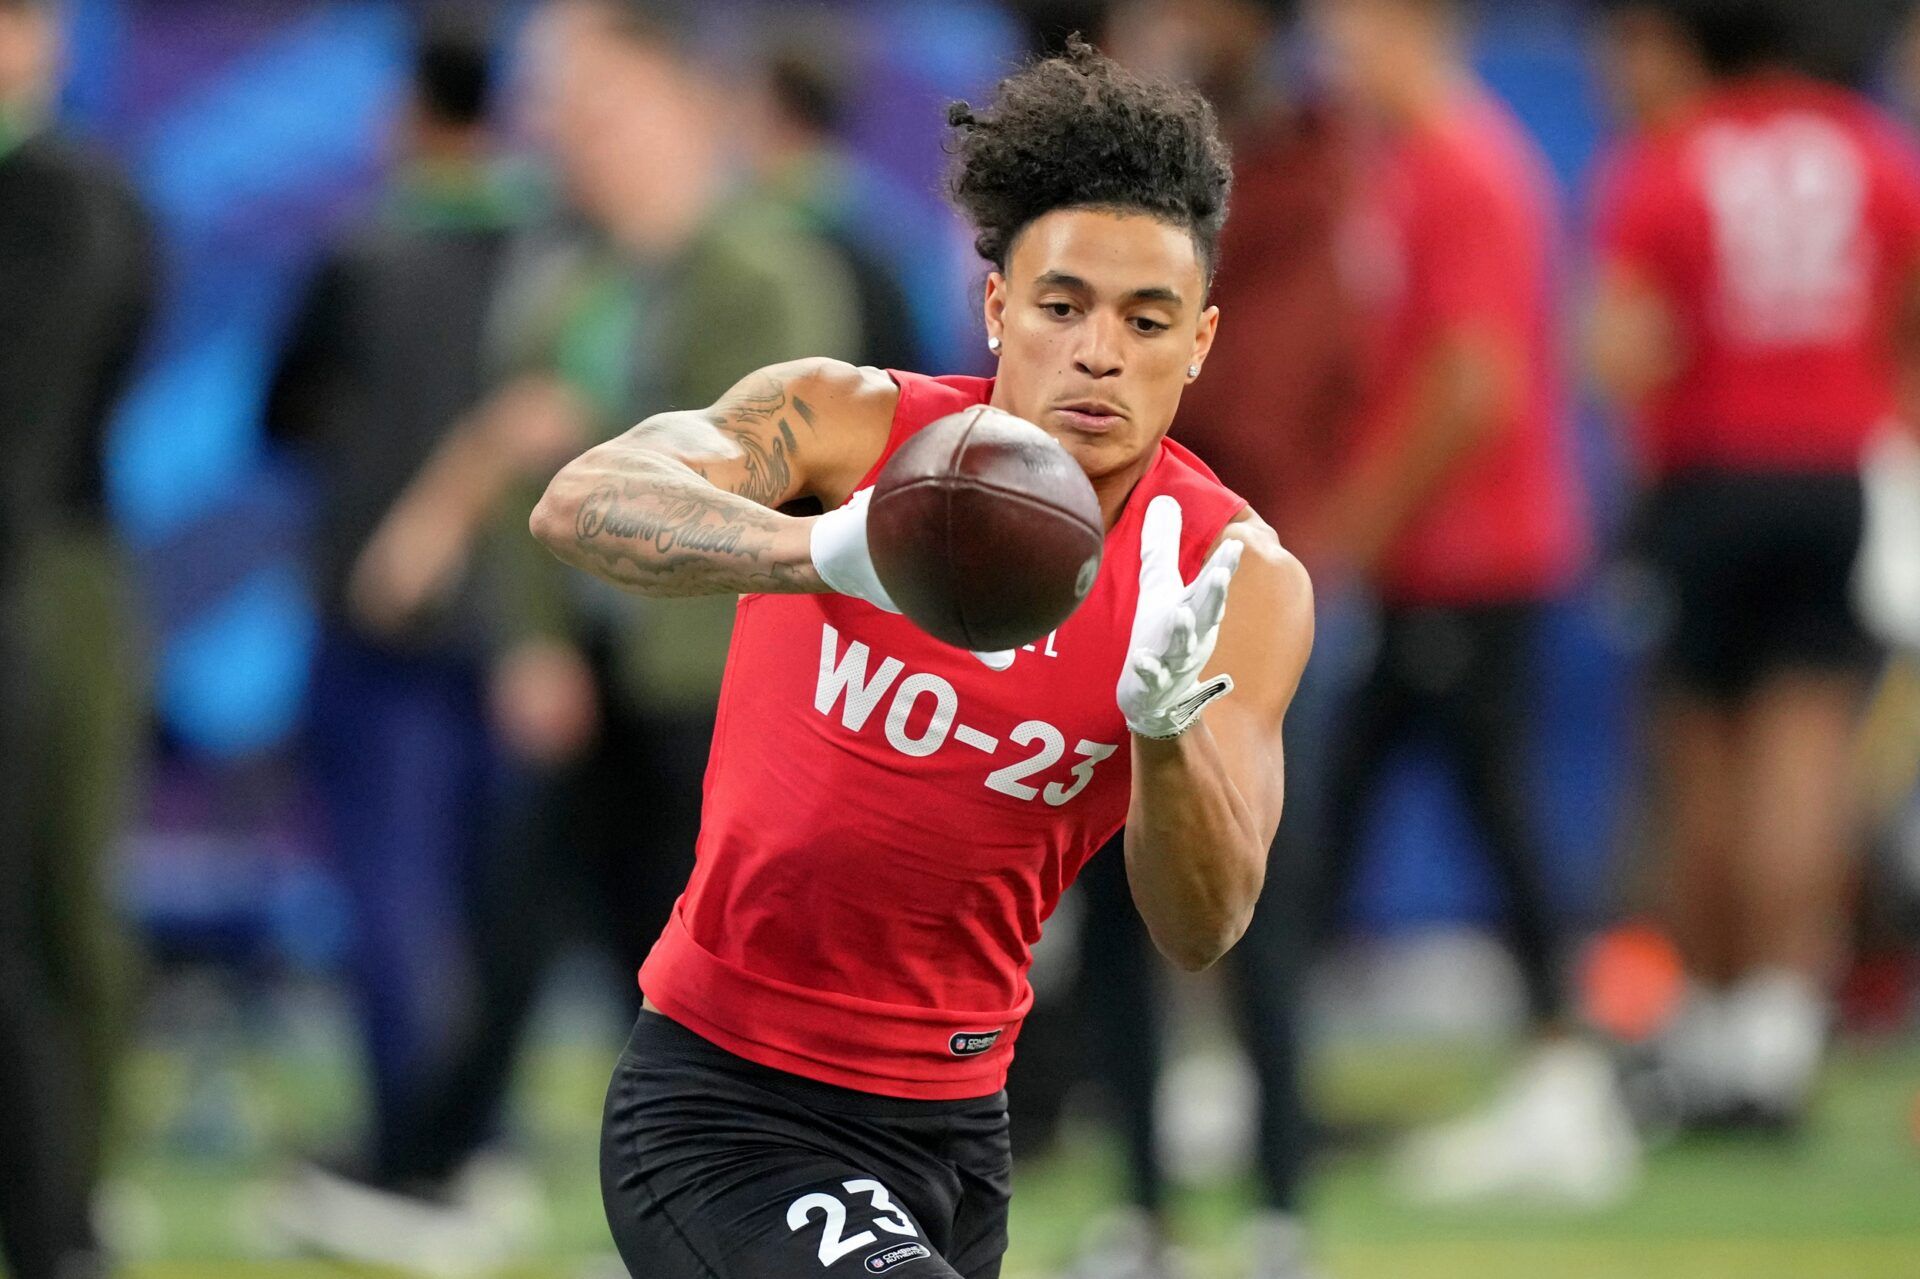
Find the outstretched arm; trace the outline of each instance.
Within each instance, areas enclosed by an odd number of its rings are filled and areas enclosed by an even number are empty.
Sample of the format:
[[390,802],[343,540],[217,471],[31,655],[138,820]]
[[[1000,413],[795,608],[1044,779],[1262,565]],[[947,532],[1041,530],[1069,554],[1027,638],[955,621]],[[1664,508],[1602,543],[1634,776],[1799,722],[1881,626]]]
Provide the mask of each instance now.
[[531,516],[532,534],[561,559],[619,586],[650,596],[679,596],[757,592],[802,593],[827,591],[809,553],[813,518],[783,514],[777,508],[811,496],[829,510],[840,504],[884,449],[898,390],[883,372],[816,358],[771,366],[745,378],[708,409],[660,413],[567,464],[553,480]]
[[1232,605],[1221,617],[1205,577],[1219,570],[1220,550],[1191,589],[1203,629],[1208,611],[1220,618],[1217,643],[1198,678],[1201,691],[1220,675],[1232,675],[1232,693],[1217,698],[1177,736],[1159,740],[1136,731],[1132,737],[1133,791],[1126,832],[1126,860],[1133,897],[1159,950],[1188,971],[1205,968],[1222,956],[1245,932],[1264,882],[1268,851],[1280,818],[1284,789],[1281,727],[1311,647],[1313,630],[1312,590],[1305,571],[1263,522],[1251,516],[1229,525],[1221,544],[1240,543],[1240,563],[1232,582]]

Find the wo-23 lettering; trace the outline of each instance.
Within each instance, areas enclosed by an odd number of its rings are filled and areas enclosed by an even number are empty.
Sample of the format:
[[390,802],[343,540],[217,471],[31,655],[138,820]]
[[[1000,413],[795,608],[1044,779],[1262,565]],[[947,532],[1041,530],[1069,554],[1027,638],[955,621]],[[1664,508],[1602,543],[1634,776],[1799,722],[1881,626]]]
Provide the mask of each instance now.
[[[932,755],[950,740],[993,757],[999,751],[1000,739],[959,721],[958,691],[944,678],[928,672],[905,673],[904,662],[888,656],[873,667],[871,647],[850,639],[842,651],[838,629],[823,623],[821,657],[814,706],[821,715],[832,717],[837,706],[841,723],[849,732],[862,733],[891,690],[891,700],[881,728],[890,747],[915,759]],[[1092,782],[1096,766],[1119,750],[1115,744],[1078,740],[1069,779],[1032,785],[1026,780],[1055,766],[1067,754],[1066,736],[1054,725],[1038,719],[1021,722],[1008,735],[1014,746],[1034,748],[1029,755],[985,774],[985,787],[1022,801],[1040,799],[1054,808],[1072,801]],[[923,698],[931,703],[927,722],[916,734],[908,728]]]

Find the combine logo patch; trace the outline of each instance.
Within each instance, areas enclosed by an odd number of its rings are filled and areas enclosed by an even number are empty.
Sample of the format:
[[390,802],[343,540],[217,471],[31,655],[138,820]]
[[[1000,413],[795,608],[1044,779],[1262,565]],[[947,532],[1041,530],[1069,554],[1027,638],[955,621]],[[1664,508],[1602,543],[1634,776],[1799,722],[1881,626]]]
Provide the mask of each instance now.
[[869,1255],[864,1262],[867,1273],[881,1274],[909,1261],[928,1258],[932,1255],[929,1249],[923,1244],[917,1242],[890,1247]]
[[956,1057],[968,1057],[980,1055],[994,1047],[1005,1030],[996,1030],[988,1032],[957,1032],[950,1037],[949,1052]]

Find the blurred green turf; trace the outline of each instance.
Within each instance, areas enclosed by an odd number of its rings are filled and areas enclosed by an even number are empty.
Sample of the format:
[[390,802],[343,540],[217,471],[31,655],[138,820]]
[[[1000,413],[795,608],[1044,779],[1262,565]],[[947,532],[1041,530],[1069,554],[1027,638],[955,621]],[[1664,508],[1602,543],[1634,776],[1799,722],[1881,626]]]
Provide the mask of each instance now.
[[[1311,1213],[1315,1239],[1333,1279],[1920,1279],[1920,1151],[1912,1132],[1920,1046],[1844,1052],[1831,1071],[1813,1125],[1794,1143],[1690,1142],[1658,1152],[1639,1191],[1617,1210],[1586,1216],[1512,1209],[1439,1214],[1402,1208],[1385,1192],[1377,1158],[1358,1154],[1335,1159],[1316,1182]],[[348,1272],[316,1262],[251,1261],[261,1246],[247,1219],[273,1163],[265,1154],[190,1155],[179,1150],[178,1115],[182,1100],[205,1086],[204,1068],[148,1054],[132,1074],[134,1155],[120,1177],[148,1228],[147,1256],[129,1269],[128,1279],[334,1279]],[[523,1083],[522,1137],[549,1189],[551,1261],[514,1271],[513,1279],[602,1279],[608,1252],[598,1196],[595,1134],[608,1053],[565,1047],[542,1049]],[[1367,1124],[1409,1122],[1448,1112],[1483,1090],[1496,1063],[1485,1053],[1377,1049],[1336,1055],[1318,1072],[1323,1106],[1339,1118]],[[1049,1158],[1021,1166],[1006,1279],[1043,1279],[1071,1254],[1082,1230],[1106,1205],[1121,1172],[1111,1144],[1091,1132],[1074,1131]],[[232,1085],[260,1152],[321,1143],[345,1130],[355,1105],[338,1064],[299,1058],[248,1060]],[[1248,1185],[1222,1184],[1185,1192],[1175,1214],[1199,1279],[1234,1279],[1236,1223],[1252,1199]]]

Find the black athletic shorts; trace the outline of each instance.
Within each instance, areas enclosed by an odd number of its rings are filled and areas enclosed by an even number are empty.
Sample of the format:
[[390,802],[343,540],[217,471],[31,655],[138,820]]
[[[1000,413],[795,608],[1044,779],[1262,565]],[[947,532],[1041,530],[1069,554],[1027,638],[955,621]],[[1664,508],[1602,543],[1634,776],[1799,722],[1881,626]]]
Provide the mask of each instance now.
[[613,1235],[633,1279],[835,1279],[879,1275],[908,1279],[997,1279],[1006,1247],[1011,1164],[1005,1092],[966,1101],[932,1102],[892,1099],[825,1085],[744,1061],[659,1014],[643,1011],[612,1079],[605,1111],[601,1156],[603,1195]]
[[1680,688],[1720,701],[1739,700],[1770,675],[1792,671],[1845,673],[1870,669],[1877,652],[1852,611],[1848,589],[1863,530],[1863,501],[1860,480],[1850,474],[1744,474],[1705,472],[1672,477],[1648,496],[1635,541],[1641,560],[1654,574],[1660,605],[1663,673]]

